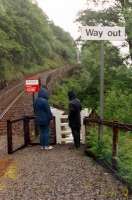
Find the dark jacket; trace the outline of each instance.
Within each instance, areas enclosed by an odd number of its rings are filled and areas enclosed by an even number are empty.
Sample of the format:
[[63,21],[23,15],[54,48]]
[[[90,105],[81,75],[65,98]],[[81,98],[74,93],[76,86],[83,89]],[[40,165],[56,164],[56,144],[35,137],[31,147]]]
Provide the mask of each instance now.
[[35,101],[34,106],[35,115],[36,121],[38,125],[48,126],[50,122],[51,119],[52,121],[52,115],[49,104],[48,103],[48,93],[45,88],[44,88],[40,89],[40,90],[38,94],[38,96]]
[[76,98],[75,94],[71,92],[71,93],[68,94],[70,102],[69,103],[69,117],[68,115],[69,122],[69,126],[73,128],[76,127],[81,127],[81,119],[80,112],[82,108],[80,102],[80,100]]

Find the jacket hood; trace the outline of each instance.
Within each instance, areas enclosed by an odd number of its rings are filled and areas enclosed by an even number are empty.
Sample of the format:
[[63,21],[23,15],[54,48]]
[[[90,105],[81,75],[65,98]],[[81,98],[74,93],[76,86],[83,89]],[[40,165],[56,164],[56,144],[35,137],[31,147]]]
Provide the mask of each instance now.
[[69,91],[68,94],[69,100],[72,100],[76,98],[76,95],[74,91]]
[[45,88],[41,88],[39,92],[38,93],[38,97],[40,97],[48,100],[49,96],[47,90]]

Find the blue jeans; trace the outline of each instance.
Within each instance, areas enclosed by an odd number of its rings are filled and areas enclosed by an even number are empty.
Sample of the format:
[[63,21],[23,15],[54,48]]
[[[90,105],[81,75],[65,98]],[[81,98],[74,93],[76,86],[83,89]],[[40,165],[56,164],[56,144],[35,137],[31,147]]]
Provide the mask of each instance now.
[[43,147],[49,146],[49,127],[45,126],[47,127],[39,125],[40,135],[40,145]]

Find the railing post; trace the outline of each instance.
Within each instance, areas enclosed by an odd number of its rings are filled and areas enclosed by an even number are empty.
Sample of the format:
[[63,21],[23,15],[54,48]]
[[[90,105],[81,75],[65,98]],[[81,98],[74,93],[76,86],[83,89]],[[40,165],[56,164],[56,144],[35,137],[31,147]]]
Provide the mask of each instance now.
[[98,131],[98,144],[100,145],[103,141],[103,127],[102,120],[103,119],[99,118]]
[[55,119],[56,125],[56,136],[57,144],[61,144],[62,140],[61,133],[61,113],[60,112],[56,112],[55,115],[55,117],[56,121]]
[[12,124],[10,120],[7,120],[7,142],[8,154],[11,154],[13,150],[12,145]]
[[82,110],[81,115],[81,132],[82,140],[82,144],[85,144],[86,142],[86,127],[83,122],[85,117],[89,116],[88,115],[88,109],[86,108]]
[[30,135],[29,124],[29,120],[28,116],[25,116],[23,120],[23,124],[24,134],[24,141],[26,147],[29,143],[30,145]]
[[38,126],[35,119],[34,120],[34,124],[35,136],[36,138],[39,134],[39,131]]
[[90,148],[91,147],[89,143],[90,137],[89,139],[90,135],[90,131],[88,130],[89,124],[89,118],[86,118],[86,116],[83,120],[83,124],[85,127],[85,134],[86,132],[85,136],[85,140],[86,138],[85,143],[87,148]]
[[112,164],[113,168],[115,168],[116,170],[117,166],[117,162],[118,148],[118,135],[119,131],[118,126],[117,124],[114,124],[118,122],[114,122],[113,127],[113,138],[112,153]]

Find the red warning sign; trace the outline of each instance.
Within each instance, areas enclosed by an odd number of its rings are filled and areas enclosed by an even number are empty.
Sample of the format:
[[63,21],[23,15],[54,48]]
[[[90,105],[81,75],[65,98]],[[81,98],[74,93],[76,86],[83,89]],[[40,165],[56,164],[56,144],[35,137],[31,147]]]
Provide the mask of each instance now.
[[26,92],[33,93],[38,92],[40,88],[39,84],[39,80],[26,80],[25,83],[25,88]]

